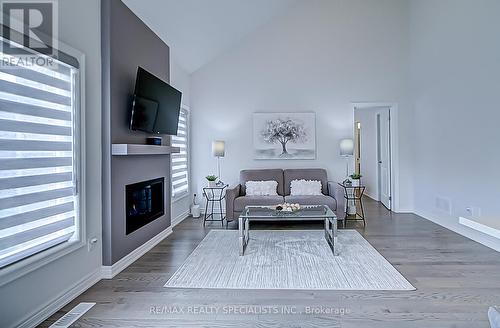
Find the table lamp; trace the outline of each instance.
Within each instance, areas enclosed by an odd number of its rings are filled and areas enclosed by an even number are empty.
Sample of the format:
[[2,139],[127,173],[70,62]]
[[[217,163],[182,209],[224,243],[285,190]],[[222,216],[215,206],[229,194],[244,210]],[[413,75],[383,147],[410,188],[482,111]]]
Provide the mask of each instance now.
[[212,143],[212,153],[214,157],[217,157],[217,170],[218,174],[219,184],[222,184],[221,177],[220,158],[225,156],[225,142],[220,140],[214,140]]
[[354,150],[354,143],[353,139],[342,139],[339,144],[340,148],[340,156],[345,157],[346,161],[346,177],[349,177],[349,156],[353,156]]

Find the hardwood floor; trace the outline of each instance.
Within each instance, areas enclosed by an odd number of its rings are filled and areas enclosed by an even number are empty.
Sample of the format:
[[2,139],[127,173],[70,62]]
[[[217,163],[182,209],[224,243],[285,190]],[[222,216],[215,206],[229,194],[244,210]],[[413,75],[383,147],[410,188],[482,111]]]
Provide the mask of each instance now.
[[[47,327],[79,302],[98,302],[95,306],[75,323],[74,327],[317,327],[415,327],[434,328],[453,327],[457,328],[488,327],[487,310],[490,305],[500,305],[500,254],[488,248],[415,215],[390,213],[378,203],[367,199],[365,203],[367,222],[365,229],[361,223],[348,222],[347,228],[355,228],[397,269],[416,287],[416,291],[393,292],[349,291],[224,290],[168,289],[162,286],[211,229],[221,229],[220,223],[208,223],[206,228],[201,227],[201,221],[189,218],[174,228],[174,233],[113,279],[101,281],[43,323],[41,327]],[[322,229],[321,223],[303,223],[281,224],[253,224],[261,229]],[[229,223],[229,229],[237,229],[237,223]]]

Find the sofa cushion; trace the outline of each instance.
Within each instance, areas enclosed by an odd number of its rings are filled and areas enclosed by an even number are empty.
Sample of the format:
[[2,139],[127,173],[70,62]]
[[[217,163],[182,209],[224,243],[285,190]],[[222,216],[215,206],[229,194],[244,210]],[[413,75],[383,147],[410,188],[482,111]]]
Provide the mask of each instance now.
[[240,212],[244,210],[245,206],[269,206],[276,205],[280,204],[284,202],[283,196],[243,196],[237,197],[234,201],[234,211]]
[[301,179],[303,180],[292,180],[290,186],[290,195],[298,196],[301,195],[322,195],[322,186],[321,181],[315,180],[307,180]]
[[277,194],[277,182],[275,181],[248,181],[245,183],[246,195],[249,196],[267,196],[271,195],[276,196]]
[[256,169],[252,170],[244,170],[240,171],[240,175],[241,195],[244,196],[246,195],[246,190],[245,185],[247,181],[267,181],[272,180],[278,183],[277,191],[278,195],[284,195],[283,170],[279,169]]
[[286,169],[283,171],[284,175],[284,195],[290,195],[290,185],[292,180],[299,180],[303,179],[308,180],[317,180],[321,181],[322,187],[322,193],[327,196],[328,192],[328,181],[327,174],[326,170],[322,169]]
[[327,205],[330,209],[335,210],[336,210],[336,203],[334,198],[326,195],[312,195],[308,196],[304,195],[305,196],[285,196],[285,202],[290,203],[297,203],[301,205]]

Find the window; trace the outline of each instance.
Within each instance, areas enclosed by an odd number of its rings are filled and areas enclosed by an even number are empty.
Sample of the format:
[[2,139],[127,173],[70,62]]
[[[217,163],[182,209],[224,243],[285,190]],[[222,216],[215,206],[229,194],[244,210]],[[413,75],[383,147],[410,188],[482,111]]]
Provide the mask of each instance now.
[[172,136],[172,147],[180,147],[180,153],[172,154],[171,162],[172,190],[172,196],[174,199],[178,199],[189,194],[189,109],[183,105],[180,111],[177,136]]
[[[68,60],[72,65],[54,59],[54,67],[31,65],[0,68],[0,269],[60,244],[80,240],[80,196],[78,191],[80,150],[79,145],[79,88],[80,82],[78,62]],[[14,58],[0,50],[0,60],[7,61]],[[1,38],[0,42],[9,42]]]

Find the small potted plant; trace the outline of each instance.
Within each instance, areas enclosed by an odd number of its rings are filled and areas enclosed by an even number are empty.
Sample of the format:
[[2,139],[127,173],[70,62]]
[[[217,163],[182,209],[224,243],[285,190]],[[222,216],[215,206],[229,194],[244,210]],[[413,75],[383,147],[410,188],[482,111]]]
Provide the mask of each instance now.
[[206,178],[208,182],[208,187],[215,187],[216,185],[217,176],[213,175],[209,175],[207,176],[206,177]]
[[355,173],[349,176],[352,182],[352,186],[360,186],[360,179],[362,176],[362,175]]

